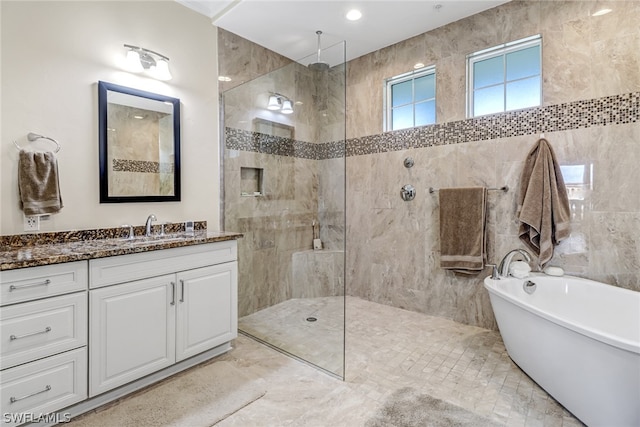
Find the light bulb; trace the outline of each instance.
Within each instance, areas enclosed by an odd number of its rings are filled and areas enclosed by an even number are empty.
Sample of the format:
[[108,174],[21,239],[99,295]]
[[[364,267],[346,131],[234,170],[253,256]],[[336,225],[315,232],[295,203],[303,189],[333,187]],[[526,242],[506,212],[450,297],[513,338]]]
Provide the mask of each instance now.
[[270,110],[279,110],[281,107],[281,103],[280,98],[275,95],[271,95],[268,102],[267,109]]
[[131,72],[142,72],[144,69],[142,65],[140,60],[140,56],[138,52],[134,50],[128,50],[126,59],[127,67]]
[[152,72],[154,77],[159,80],[165,80],[163,81],[171,80],[172,76],[169,70],[168,61],[163,58],[161,58],[156,61],[156,65]]
[[284,100],[282,104],[282,108],[281,112],[284,114],[291,114],[294,112],[293,110],[291,101],[287,99],[288,100]]

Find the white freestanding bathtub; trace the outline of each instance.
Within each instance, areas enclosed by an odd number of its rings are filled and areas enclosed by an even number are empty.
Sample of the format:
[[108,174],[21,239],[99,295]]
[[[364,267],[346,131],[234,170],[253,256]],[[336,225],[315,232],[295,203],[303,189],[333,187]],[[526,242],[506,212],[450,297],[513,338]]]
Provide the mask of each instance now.
[[[554,277],[536,273],[525,279],[507,278],[499,280],[485,279],[484,283],[489,293],[492,306],[504,344],[511,359],[538,384],[579,419],[590,427],[640,427],[640,293],[585,279],[570,276]],[[527,287],[528,293],[524,290],[526,281],[530,281]]]

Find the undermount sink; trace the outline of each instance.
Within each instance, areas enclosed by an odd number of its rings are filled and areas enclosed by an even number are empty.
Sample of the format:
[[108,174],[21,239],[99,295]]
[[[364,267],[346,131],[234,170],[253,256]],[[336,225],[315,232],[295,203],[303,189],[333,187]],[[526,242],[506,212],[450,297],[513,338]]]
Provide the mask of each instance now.
[[133,239],[123,239],[128,243],[135,245],[146,245],[153,244],[170,242],[174,241],[185,240],[193,236],[189,236],[182,234],[167,234],[162,236],[158,235],[150,236],[138,236]]

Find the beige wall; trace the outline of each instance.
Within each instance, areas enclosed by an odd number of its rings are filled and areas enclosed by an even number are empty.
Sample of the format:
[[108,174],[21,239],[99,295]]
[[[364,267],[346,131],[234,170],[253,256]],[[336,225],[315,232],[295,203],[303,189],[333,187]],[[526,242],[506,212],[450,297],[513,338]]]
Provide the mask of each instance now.
[[[489,328],[497,327],[482,280],[490,271],[473,278],[459,277],[439,268],[439,225],[437,196],[428,194],[428,187],[497,186],[510,185],[511,192],[489,194],[489,262],[498,262],[509,249],[524,247],[517,237],[516,196],[524,158],[540,136],[537,127],[555,123],[588,110],[591,100],[631,93],[636,104],[626,123],[591,124],[545,133],[562,165],[584,165],[593,170],[592,181],[583,188],[584,200],[572,200],[571,237],[558,246],[551,264],[563,267],[568,273],[640,291],[640,171],[640,126],[637,102],[640,90],[640,1],[514,1],[362,57],[349,63],[347,83],[347,138],[380,135],[369,140],[380,145],[369,154],[347,157],[347,249],[347,293],[374,301]],[[557,106],[567,102],[583,101],[549,116],[540,116],[523,127],[528,130],[519,136],[473,141],[455,141],[456,130],[486,122],[465,121],[465,56],[471,52],[539,33],[543,36],[543,106]],[[437,137],[441,144],[424,148],[408,148],[419,144],[410,138],[394,138],[382,133],[382,83],[385,78],[409,71],[416,62],[436,65],[437,85],[437,123],[443,124]],[[399,190],[407,182],[417,187],[417,199],[409,203],[401,201]],[[608,5],[614,12],[594,18],[592,12]],[[391,151],[385,140],[402,143],[407,149]],[[405,169],[401,161],[410,155],[416,161],[413,169]],[[509,118],[516,115],[504,115],[507,126],[523,125]],[[628,100],[615,106],[627,112],[631,104]]]
[[[22,213],[18,207],[17,176],[17,151],[11,142],[26,143],[26,133],[36,132],[58,139],[63,147],[58,156],[61,192],[65,208],[50,220],[41,222],[41,232],[118,226],[124,223],[142,224],[149,213],[155,213],[159,221],[207,220],[211,229],[219,229],[218,109],[217,74],[217,34],[209,19],[172,1],[125,2],[1,1],[2,105],[0,159],[1,169],[0,180],[0,234],[22,234]],[[97,84],[100,80],[180,98],[181,102],[182,172],[182,202],[99,204]],[[119,67],[125,55],[124,43],[142,46],[162,53],[170,58],[172,81],[162,82],[125,72]]]

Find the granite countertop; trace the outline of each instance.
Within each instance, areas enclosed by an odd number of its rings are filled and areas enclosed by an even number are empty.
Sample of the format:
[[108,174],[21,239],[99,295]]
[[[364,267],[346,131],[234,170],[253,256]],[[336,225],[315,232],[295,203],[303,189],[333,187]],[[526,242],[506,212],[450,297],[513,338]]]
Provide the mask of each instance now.
[[170,233],[163,237],[147,237],[137,236],[133,241],[123,237],[89,238],[82,240],[39,242],[18,245],[14,243],[2,245],[0,255],[0,271],[83,260],[138,253],[170,248],[187,246],[233,240],[241,238],[243,234],[231,232],[216,232],[204,230],[195,230],[194,235],[187,235],[183,232]]

